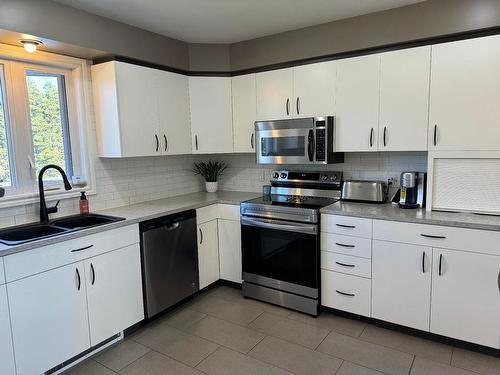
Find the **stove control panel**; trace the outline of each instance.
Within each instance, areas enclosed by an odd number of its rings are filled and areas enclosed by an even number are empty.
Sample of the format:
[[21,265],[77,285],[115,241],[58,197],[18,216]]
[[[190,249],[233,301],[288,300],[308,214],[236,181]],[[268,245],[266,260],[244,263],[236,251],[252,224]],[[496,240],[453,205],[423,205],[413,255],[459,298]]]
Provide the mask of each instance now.
[[342,177],[342,172],[312,172],[296,171],[280,170],[276,170],[271,173],[271,182],[276,181],[274,182],[284,181],[302,183],[319,183],[340,184]]

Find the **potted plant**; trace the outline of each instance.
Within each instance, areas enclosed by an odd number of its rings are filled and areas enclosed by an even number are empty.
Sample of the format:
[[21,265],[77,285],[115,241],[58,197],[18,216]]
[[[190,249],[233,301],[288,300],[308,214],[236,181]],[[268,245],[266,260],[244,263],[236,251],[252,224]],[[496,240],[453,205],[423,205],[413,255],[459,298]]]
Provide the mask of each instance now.
[[208,160],[208,162],[204,162],[194,163],[194,170],[193,170],[196,175],[200,175],[205,178],[206,192],[216,192],[218,188],[218,179],[223,173],[227,168],[229,166],[225,162]]

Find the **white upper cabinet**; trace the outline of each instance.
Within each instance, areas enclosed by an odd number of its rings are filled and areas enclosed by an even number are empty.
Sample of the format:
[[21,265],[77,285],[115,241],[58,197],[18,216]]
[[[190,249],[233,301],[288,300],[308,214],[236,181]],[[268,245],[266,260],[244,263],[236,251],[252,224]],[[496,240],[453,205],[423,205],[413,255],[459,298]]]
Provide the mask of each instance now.
[[192,137],[192,152],[200,154],[209,153],[233,153],[232,117],[231,102],[231,77],[189,77],[189,87]]
[[427,150],[428,106],[429,96],[430,58],[430,46],[408,49],[381,54],[380,95],[379,146],[379,151],[418,151]]
[[374,240],[373,245],[372,270],[372,316],[375,318],[429,332],[429,317],[430,309],[432,248],[421,246]]
[[353,152],[378,151],[377,142],[379,111],[379,95],[380,55],[371,55],[346,59],[338,61],[337,72],[336,115],[336,142],[337,150],[343,152]]
[[259,73],[256,74],[257,106],[257,120],[271,120],[291,118],[293,115],[293,68],[283,69]]
[[170,72],[156,71],[158,90],[159,130],[161,152],[166,155],[187,154],[191,153],[191,134],[190,123],[189,100],[189,85],[187,76]]
[[[128,157],[186,153],[190,151],[190,135],[188,110],[189,102],[187,92],[187,77],[172,73],[126,63],[112,61],[92,66],[93,93],[99,151],[99,156],[106,157]],[[166,149],[165,137],[170,139],[170,143]]]
[[306,117],[330,115],[335,114],[335,101],[336,65],[335,61],[311,64],[295,67],[293,69],[293,102],[292,100],[293,114],[296,117]]
[[255,74],[250,74],[232,77],[231,81],[232,87],[232,104],[233,126],[233,130],[234,152],[250,153],[255,151],[255,136],[256,106],[256,78]]
[[442,335],[494,348],[500,349],[500,256],[487,255],[434,248],[433,272],[432,279],[431,332]]
[[499,104],[500,98],[500,35],[435,45],[432,49],[430,104],[429,135],[429,150],[500,150],[500,108]]

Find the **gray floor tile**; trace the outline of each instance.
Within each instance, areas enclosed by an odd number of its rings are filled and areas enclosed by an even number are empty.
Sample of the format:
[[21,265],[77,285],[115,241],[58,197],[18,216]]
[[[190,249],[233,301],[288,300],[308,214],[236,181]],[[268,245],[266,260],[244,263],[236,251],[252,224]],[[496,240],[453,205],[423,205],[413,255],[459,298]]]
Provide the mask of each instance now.
[[385,329],[370,325],[368,325],[360,337],[362,340],[388,347],[437,362],[447,364],[451,364],[451,359],[453,347],[425,339],[416,337],[402,333]]
[[249,356],[256,358],[264,362],[272,364],[278,367],[286,369],[298,375],[318,375],[335,374],[343,360],[318,352],[314,351],[299,345],[290,343],[280,339],[268,336],[249,352]]
[[500,375],[500,358],[465,350],[461,349],[454,348],[453,352],[452,361],[452,366],[458,367],[486,375]]
[[384,375],[384,373],[371,369],[361,366],[357,365],[347,361],[343,361],[342,365],[336,375]]
[[263,334],[239,325],[209,316],[192,325],[189,329],[191,333],[229,348],[233,349],[242,353],[246,353],[251,350],[254,346],[264,338]]
[[413,355],[378,345],[370,343],[354,338],[334,332],[331,332],[328,336],[321,344],[317,350],[345,360],[373,369],[394,375],[407,375],[413,360]]
[[204,339],[181,331],[165,324],[161,326],[158,325],[153,328],[145,330],[142,334],[135,336],[134,340],[141,344],[175,359],[190,366],[195,366],[205,358],[216,350],[218,345]]
[[202,375],[201,372],[185,365],[159,353],[154,352],[150,352],[120,371],[120,374],[125,375]]
[[206,295],[210,295],[225,299],[231,301],[235,299],[241,299],[242,297],[242,291],[239,289],[234,288],[225,286],[220,286],[213,288],[205,293]]
[[116,373],[107,368],[91,359],[88,359],[69,370],[63,373],[66,375],[116,375]]
[[[430,375],[428,374],[437,375],[474,375],[476,374],[467,370],[461,369],[445,364],[434,362],[427,359],[416,357],[411,370],[410,375]],[[498,373],[500,372],[500,367]]]
[[198,311],[183,307],[177,309],[160,320],[170,326],[171,326],[181,330],[185,330],[191,325],[195,323],[200,320],[206,316],[206,314]]
[[309,315],[297,312],[293,312],[288,315],[289,318],[301,321],[305,323],[321,327],[354,337],[359,337],[366,326],[366,323],[352,319],[350,319],[335,315],[329,312],[323,312],[317,317],[313,317]]
[[251,328],[269,335],[277,337],[312,349],[315,349],[328,334],[329,332],[327,329],[306,324],[299,321],[290,319],[265,312],[249,325],[249,328]]
[[132,340],[125,340],[105,350],[93,358],[94,360],[115,371],[119,371],[134,361],[146,354],[150,349]]
[[287,371],[234,351],[224,348],[220,348],[196,367],[209,375],[282,375],[291,375],[291,373]]
[[203,296],[194,301],[189,307],[191,309],[214,316],[220,319],[226,320],[235,323],[235,324],[246,325],[259,316],[265,310],[250,306],[244,303],[244,299],[240,297],[238,300],[231,301],[211,295]]

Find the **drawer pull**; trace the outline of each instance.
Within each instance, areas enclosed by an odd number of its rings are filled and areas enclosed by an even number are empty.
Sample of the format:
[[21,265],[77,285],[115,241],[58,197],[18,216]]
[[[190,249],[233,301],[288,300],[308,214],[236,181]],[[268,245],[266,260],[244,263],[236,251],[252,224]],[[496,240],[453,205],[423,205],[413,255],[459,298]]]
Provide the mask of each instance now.
[[336,225],[336,226],[344,228],[348,228],[352,229],[357,228],[353,225],[337,224]]
[[335,263],[341,266],[354,268],[355,266],[356,265],[348,264],[347,264],[339,262],[336,261]]
[[355,296],[355,294],[342,292],[343,291],[336,290],[336,293],[346,296],[353,297]]
[[430,235],[426,234],[422,234],[420,235],[427,238],[438,239],[446,239],[446,236]]
[[335,246],[336,245],[343,247],[349,248],[353,248],[356,246],[354,245],[343,244],[341,243],[335,242]]
[[71,250],[71,252],[77,252],[89,249],[90,248],[94,246],[92,245],[88,245],[90,246],[86,246],[81,248]]

